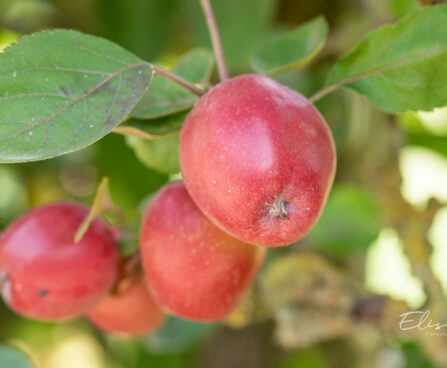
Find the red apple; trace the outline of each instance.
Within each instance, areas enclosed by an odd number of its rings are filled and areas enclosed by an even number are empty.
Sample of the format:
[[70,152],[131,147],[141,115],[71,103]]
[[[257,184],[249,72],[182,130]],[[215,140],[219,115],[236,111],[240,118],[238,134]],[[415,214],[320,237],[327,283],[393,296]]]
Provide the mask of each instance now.
[[147,288],[143,278],[132,283],[124,292],[117,294],[111,294],[105,297],[101,302],[88,312],[87,317],[93,324],[101,330],[107,333],[123,337],[138,337],[143,336],[154,330],[160,326],[164,319],[164,314],[154,301]]
[[89,212],[88,208],[77,204],[61,202],[39,207],[26,213],[7,227],[0,237],[0,256],[1,292],[5,301],[14,311],[23,316],[36,319],[54,321],[69,319],[81,315],[99,301],[109,290],[115,280],[118,264],[118,253],[114,240],[105,223],[99,219],[95,219],[81,240],[76,244],[73,239],[76,231]]
[[140,247],[145,274],[149,288],[157,303],[168,312],[183,318],[200,321],[218,321],[228,315],[238,303],[255,276],[265,253],[264,249],[244,243],[224,233],[209,221],[200,211],[191,199],[182,182],[175,182],[167,185],[158,192],[147,207],[142,224],[140,236]]
[[299,240],[310,230],[319,217],[333,181],[336,163],[335,148],[331,134],[323,118],[312,104],[299,93],[261,75],[244,75],[226,81],[213,88],[199,100],[187,117],[181,131],[179,152],[181,169],[187,190],[199,208],[220,228],[245,242],[268,246],[283,246]]

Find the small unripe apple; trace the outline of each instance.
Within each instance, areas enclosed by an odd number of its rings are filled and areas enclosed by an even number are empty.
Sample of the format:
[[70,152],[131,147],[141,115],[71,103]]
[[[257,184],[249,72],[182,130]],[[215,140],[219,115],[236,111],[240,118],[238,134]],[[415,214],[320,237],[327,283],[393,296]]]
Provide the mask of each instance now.
[[103,221],[99,219],[94,220],[83,237],[77,244],[73,239],[78,228],[89,212],[88,208],[74,203],[60,202],[36,208],[28,212],[16,220],[5,229],[0,238],[0,279],[1,293],[8,306],[18,314],[29,318],[52,321],[64,320],[80,316],[95,304],[109,291],[116,277],[119,255],[112,235]]
[[302,95],[265,76],[250,74],[230,79],[214,87],[199,100],[187,117],[181,131],[179,152],[181,169],[187,190],[199,208],[220,228],[245,242],[268,246],[283,246],[297,241],[309,231],[318,219],[324,205],[334,177],[336,162],[335,148],[331,134],[326,123],[315,107]]
[[108,295],[88,312],[87,317],[91,323],[106,333],[123,337],[138,337],[143,336],[151,332],[161,325],[164,319],[164,314],[154,301],[147,288],[143,278],[132,283],[121,293]]
[[148,204],[142,224],[140,236],[140,244],[143,266],[149,288],[157,303],[168,312],[186,319],[208,322],[221,320],[231,312],[251,283],[261,264],[265,253],[265,249],[244,243],[226,234],[209,221],[195,205],[181,182],[165,185]]

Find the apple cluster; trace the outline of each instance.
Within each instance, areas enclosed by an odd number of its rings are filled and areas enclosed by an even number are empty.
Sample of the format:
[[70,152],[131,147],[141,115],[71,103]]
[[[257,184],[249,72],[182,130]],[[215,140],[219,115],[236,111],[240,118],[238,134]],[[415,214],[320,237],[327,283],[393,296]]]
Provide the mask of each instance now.
[[114,236],[108,225],[99,217],[94,220],[80,241],[74,242],[75,233],[89,212],[88,208],[75,203],[59,202],[36,208],[21,216],[6,228],[0,238],[0,290],[5,302],[13,311],[27,318],[51,321],[63,321],[85,315],[91,323],[107,333],[134,337],[146,334],[160,326],[166,313],[192,320],[210,322],[222,320],[235,308],[259,270],[267,247],[282,246],[296,242],[306,234],[318,219],[333,181],[335,169],[335,149],[331,134],[324,120],[315,108],[305,97],[267,77],[256,75],[243,75],[220,83],[202,97],[187,116],[181,131],[179,153],[183,182],[173,182],[166,185],[151,199],[145,211],[141,225],[139,244],[142,272],[124,280],[120,271],[122,264]]

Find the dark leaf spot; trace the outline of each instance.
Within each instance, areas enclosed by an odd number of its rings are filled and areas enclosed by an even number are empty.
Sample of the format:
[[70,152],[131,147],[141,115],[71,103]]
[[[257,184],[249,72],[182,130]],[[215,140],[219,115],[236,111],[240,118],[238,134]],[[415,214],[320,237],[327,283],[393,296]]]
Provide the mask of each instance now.
[[60,89],[65,96],[68,97],[69,97],[69,94],[67,90],[64,86],[60,86]]

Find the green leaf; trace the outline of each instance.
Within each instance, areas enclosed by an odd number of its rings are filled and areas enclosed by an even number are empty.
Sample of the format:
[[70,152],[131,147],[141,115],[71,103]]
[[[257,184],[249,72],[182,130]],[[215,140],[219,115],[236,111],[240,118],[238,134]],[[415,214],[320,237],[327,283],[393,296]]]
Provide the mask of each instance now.
[[157,136],[161,136],[180,130],[181,127],[189,111],[184,111],[186,112],[182,112],[154,119],[146,120],[137,120],[133,119],[129,121],[128,125],[135,127],[144,131],[149,134]]
[[6,345],[0,344],[0,366],[10,368],[32,368],[32,364],[26,356],[18,350],[14,348],[10,347]]
[[11,220],[22,212],[26,210],[28,199],[28,197],[24,181],[12,166],[4,166],[0,166],[0,223],[5,223]]
[[[142,119],[151,119],[168,115],[186,110],[193,106],[198,99],[197,95],[163,76],[155,74],[152,84],[132,113],[132,117]],[[209,79],[214,63],[214,59],[212,53],[204,49],[194,49],[180,58],[177,64],[173,68],[172,73],[194,84],[206,83]]]
[[180,170],[178,156],[179,133],[176,133],[160,139],[154,140],[147,140],[142,138],[131,136],[126,136],[126,142],[134,151],[139,160],[145,165],[162,173],[170,174],[173,173],[178,173]]
[[23,162],[50,158],[81,149],[95,142],[108,133],[123,120],[140,99],[150,82],[152,73],[150,65],[118,46],[106,40],[75,31],[63,30],[41,32],[24,37],[0,54],[0,162]]
[[133,149],[136,155],[141,162],[148,167],[167,174],[178,173],[180,170],[178,158],[178,152],[179,134],[175,132],[179,130],[187,114],[185,113],[179,113],[177,114],[157,119],[145,121],[137,121],[133,120],[128,124],[154,136],[167,136],[154,140],[150,140],[134,136],[126,136],[126,142],[129,147]]
[[149,335],[144,339],[144,343],[150,352],[162,354],[171,354],[187,350],[213,332],[219,324],[207,323],[202,323],[185,320],[171,316],[169,317],[160,329]]
[[[175,17],[175,13],[178,6],[178,0],[134,0],[130,1],[126,0],[96,0],[93,2],[86,2],[91,5],[85,7],[85,9],[84,16],[91,18],[84,20],[88,22],[94,20],[95,23],[100,25],[101,36],[113,41],[145,60],[152,60],[167,49],[176,31],[175,27],[177,20]],[[73,5],[66,1],[58,2],[57,9],[58,12],[65,10],[68,15],[73,11]],[[81,11],[84,7],[82,5],[75,7]],[[157,35],[152,37],[149,35]]]
[[373,241],[377,237],[380,230],[380,212],[374,200],[369,193],[364,191],[360,188],[345,185],[334,187],[331,193],[325,208],[318,222],[309,234],[307,239],[311,241],[318,249],[323,250],[334,255],[343,255],[366,250]]
[[[226,61],[230,70],[237,71],[246,71],[250,66],[250,59],[256,49],[274,32],[275,20],[279,10],[280,4],[280,0],[232,0],[216,1],[212,0],[212,5],[221,36]],[[199,1],[195,0],[180,0],[178,10],[182,25],[191,32],[187,35],[192,37],[192,44],[207,47],[211,47],[210,37]]]
[[278,365],[275,366],[275,368],[294,368],[298,367],[315,368],[325,368],[329,365],[323,360],[322,352],[315,347],[311,347],[306,349],[301,349],[297,352],[295,352],[290,355],[288,355],[280,361]]
[[328,26],[325,18],[321,16],[298,27],[292,31],[278,37],[262,46],[254,55],[252,59],[252,67],[256,72],[271,75],[277,74],[299,69],[303,67],[311,61],[321,50],[325,43],[328,31]]
[[446,105],[447,98],[447,5],[438,5],[420,9],[403,18],[395,26],[387,25],[379,28],[368,35],[364,40],[360,42],[352,52],[338,61],[329,76],[328,85],[336,87],[344,85],[351,88],[364,95],[381,109],[393,113],[404,111],[408,109],[419,110],[430,110],[436,107]]
[[167,181],[167,177],[145,167],[140,161],[136,160],[133,152],[125,144],[123,137],[115,134],[110,134],[93,147],[96,149],[95,165],[98,169],[99,176],[107,176],[109,179],[109,187],[111,198],[116,205],[127,212],[135,212],[139,204],[145,197],[154,192]]
[[447,159],[447,137],[443,136],[439,136],[431,134],[425,133],[407,133],[407,144],[413,146],[418,146],[430,149],[446,157]]

